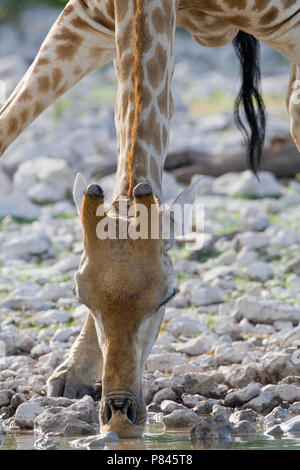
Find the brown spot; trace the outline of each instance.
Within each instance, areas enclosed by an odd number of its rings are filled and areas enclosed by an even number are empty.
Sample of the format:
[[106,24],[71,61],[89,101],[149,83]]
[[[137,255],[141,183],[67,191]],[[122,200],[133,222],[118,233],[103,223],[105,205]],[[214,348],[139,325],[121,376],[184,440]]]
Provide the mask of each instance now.
[[133,54],[129,53],[128,53],[121,57],[118,68],[119,76],[118,78],[122,81],[126,81],[129,77],[134,65],[134,58]]
[[84,20],[81,18],[77,16],[71,20],[71,24],[76,28],[86,30],[84,31],[89,31],[92,29],[89,23]]
[[75,66],[73,70],[73,74],[77,76],[81,75],[83,73],[83,69],[79,66]]
[[35,67],[37,67],[50,64],[50,60],[48,58],[42,57],[41,58],[40,57],[35,65]]
[[139,138],[145,141],[148,145],[152,144],[156,152],[159,154],[161,153],[161,144],[160,125],[157,121],[156,117],[156,113],[153,107],[148,117],[140,124],[139,133]]
[[20,101],[28,101],[32,99],[32,93],[27,89],[25,89],[20,95],[18,99]]
[[62,20],[65,16],[67,16],[74,11],[74,6],[72,4],[68,4],[64,9],[60,16],[60,17],[58,21],[60,24]]
[[117,2],[116,7],[116,16],[117,22],[121,22],[125,17],[128,12],[129,4],[128,6],[128,1],[124,0]]
[[99,46],[95,46],[91,48],[89,54],[89,58],[99,58],[106,50],[105,48],[97,47]]
[[165,74],[165,70],[167,62],[167,54],[161,44],[157,45],[153,58],[148,62],[147,66],[148,78],[152,87],[156,89],[163,79]]
[[168,88],[169,87],[165,86],[162,91],[158,97],[158,105],[161,113],[165,116],[169,115],[168,114],[168,102],[167,104],[168,96]]
[[111,30],[114,30],[114,21],[103,14],[103,13],[98,7],[94,7],[93,12],[93,16],[96,21],[107,28]]
[[260,12],[264,10],[269,4],[270,2],[270,0],[255,0],[253,10],[256,11]]
[[35,118],[41,114],[43,112],[44,108],[43,103],[41,102],[36,102],[34,108],[33,114],[34,118]]
[[148,88],[144,83],[142,86],[142,91],[141,89],[143,100],[143,108],[146,109],[147,109],[151,102],[152,98],[152,96]]
[[163,33],[165,32],[165,28],[164,13],[160,7],[157,7],[153,12],[152,17],[152,21],[153,25],[157,32],[162,34]]
[[262,25],[266,25],[273,22],[278,16],[279,12],[279,10],[277,7],[273,7],[265,14],[264,14],[259,23]]
[[281,4],[282,3],[284,8],[288,8],[295,4],[297,0],[281,0]]
[[164,149],[166,150],[167,148],[168,141],[169,137],[169,133],[166,127],[164,126],[163,125],[162,134],[162,141]]
[[64,94],[68,89],[68,84],[67,82],[65,83],[57,90],[56,95],[58,97]]
[[138,142],[136,146],[135,158],[136,164],[135,173],[139,176],[141,176],[146,177],[148,173],[148,162],[149,158],[148,157],[148,153],[140,143]]
[[50,87],[50,81],[49,77],[45,75],[38,78],[38,92],[42,93],[46,93],[49,91]]
[[133,29],[133,23],[132,18],[127,25],[122,35],[117,37],[117,44],[120,50],[125,51],[131,46],[132,41],[133,37],[132,33]]
[[54,38],[65,43],[56,47],[56,53],[58,58],[62,60],[72,60],[74,56],[83,42],[83,38],[76,33],[65,27],[63,27],[60,32],[54,35]]
[[152,158],[150,160],[150,172],[152,179],[156,182],[160,182],[160,169],[154,157],[152,155]]
[[192,0],[194,1],[189,0],[185,0],[185,5],[186,3],[188,7],[194,7],[204,11],[213,12],[223,12],[223,8],[219,4],[218,0]]
[[16,118],[15,117],[11,117],[8,122],[8,131],[7,131],[9,135],[10,135],[16,132],[18,128],[18,122]]
[[234,25],[242,28],[246,28],[249,27],[250,23],[250,19],[248,17],[240,15],[235,15],[237,16],[230,17],[230,22]]
[[106,4],[106,7],[108,15],[113,19],[115,18],[115,12],[114,1],[112,0],[108,0]]
[[24,108],[20,114],[21,121],[23,125],[28,121],[29,115],[29,111],[26,107],[25,110]]
[[247,0],[223,0],[226,5],[230,8],[235,8],[241,10],[245,9],[247,5]]
[[63,74],[62,70],[58,68],[54,68],[53,72],[52,73],[52,89],[54,90],[58,89],[57,88],[60,84],[63,78]]

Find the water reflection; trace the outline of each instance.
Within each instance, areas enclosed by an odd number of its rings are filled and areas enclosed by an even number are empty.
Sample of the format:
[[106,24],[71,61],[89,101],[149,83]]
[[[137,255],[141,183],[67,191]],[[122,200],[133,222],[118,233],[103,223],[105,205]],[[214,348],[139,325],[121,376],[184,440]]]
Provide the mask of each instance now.
[[[189,430],[186,428],[165,429],[161,423],[155,423],[151,422],[147,425],[145,434],[142,439],[128,439],[110,443],[98,450],[204,450],[208,449],[219,450],[288,450],[286,449],[300,450],[300,439],[295,439],[285,438],[277,439],[258,433],[256,435],[239,437],[234,438],[232,442],[209,442],[191,441],[189,435]],[[2,444],[0,450],[34,450],[34,443],[37,438],[31,431],[26,431],[8,435],[1,435]],[[56,450],[82,450],[83,448],[75,448],[70,446],[70,442],[75,440],[77,436],[71,437],[55,437],[49,438],[59,444]]]

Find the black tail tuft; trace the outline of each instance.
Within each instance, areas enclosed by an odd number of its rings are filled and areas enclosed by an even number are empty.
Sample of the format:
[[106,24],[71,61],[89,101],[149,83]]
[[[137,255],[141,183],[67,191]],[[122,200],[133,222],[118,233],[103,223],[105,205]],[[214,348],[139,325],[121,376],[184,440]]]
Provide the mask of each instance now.
[[[242,85],[235,103],[234,112],[234,116],[235,122],[242,132],[248,145],[248,158],[250,167],[256,175],[261,160],[265,136],[266,121],[265,108],[260,92],[260,82],[261,78],[260,67],[260,45],[258,40],[249,34],[240,31],[232,42],[241,64],[242,80]],[[248,123],[247,128],[243,121],[245,117]]]

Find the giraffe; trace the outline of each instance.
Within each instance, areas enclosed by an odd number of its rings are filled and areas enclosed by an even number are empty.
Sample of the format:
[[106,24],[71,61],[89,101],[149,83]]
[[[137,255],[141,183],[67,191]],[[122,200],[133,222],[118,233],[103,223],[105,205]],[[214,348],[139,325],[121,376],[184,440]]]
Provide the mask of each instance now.
[[[292,62],[292,72],[287,101],[291,119],[291,134],[300,149],[299,112],[293,96],[293,82],[299,77],[300,52],[297,40],[300,0],[70,0],[49,33],[32,65],[0,112],[0,156],[23,130],[56,99],[77,83],[83,76],[113,60],[115,65],[118,82],[115,118],[118,143],[118,165],[113,199],[108,206],[104,206],[104,195],[100,186],[87,183],[81,175],[77,175],[74,187],[74,197],[83,228],[84,250],[78,271],[75,276],[77,298],[89,309],[82,331],[73,345],[68,359],[56,369],[47,382],[48,395],[78,397],[90,392],[97,379],[102,378],[102,394],[100,410],[101,430],[117,432],[120,437],[137,436],[142,434],[146,419],[146,409],[142,389],[142,376],[147,358],[157,337],[167,301],[175,294],[172,265],[168,253],[171,243],[160,236],[156,239],[130,239],[98,240],[97,225],[121,200],[133,210],[131,220],[136,221],[138,204],[153,210],[162,219],[162,171],[167,151],[173,106],[170,89],[174,66],[174,34],[177,25],[185,27],[198,43],[207,47],[221,46],[236,40],[247,70],[244,43],[255,60],[254,42],[247,39],[262,40],[287,57]],[[254,76],[251,70],[250,77],[245,74],[243,91],[249,102],[255,94],[258,106],[262,106],[251,80]],[[251,143],[250,160],[254,169],[259,158],[262,135],[254,135]],[[260,131],[253,121],[259,116],[252,104],[244,103],[254,133]],[[191,189],[186,189],[177,199],[182,204],[189,197]],[[124,221],[117,212],[116,220],[119,227]],[[255,138],[259,145],[255,154]],[[250,68],[255,69],[254,59]]]

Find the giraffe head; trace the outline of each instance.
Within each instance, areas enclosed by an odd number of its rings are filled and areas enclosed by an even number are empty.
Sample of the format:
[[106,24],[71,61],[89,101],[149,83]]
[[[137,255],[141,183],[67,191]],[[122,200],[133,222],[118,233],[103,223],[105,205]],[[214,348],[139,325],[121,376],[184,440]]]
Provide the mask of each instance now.
[[[160,232],[156,238],[135,239],[131,236],[124,237],[120,236],[121,229],[126,232],[138,224],[138,208],[144,208],[149,216],[147,220],[147,235],[153,231],[153,226],[161,217],[159,204],[149,184],[141,183],[135,187],[131,198],[125,200],[128,210],[128,218],[123,217],[115,207],[115,203],[104,207],[104,196],[100,187],[94,184],[86,187],[86,183],[77,177],[74,192],[76,203],[79,208],[84,237],[84,252],[78,271],[75,276],[77,297],[88,307],[94,318],[103,357],[102,396],[100,411],[101,429],[105,431],[116,431],[120,437],[134,437],[142,434],[146,420],[146,409],[142,391],[142,375],[147,358],[156,340],[163,317],[165,304],[175,293],[171,261],[166,252],[166,241],[162,239]],[[99,229],[110,223],[116,228],[116,238],[99,238]]]

